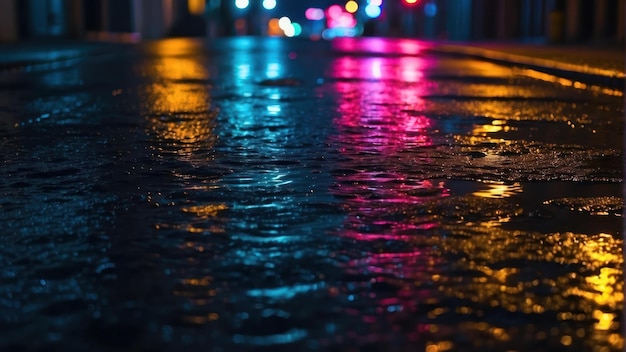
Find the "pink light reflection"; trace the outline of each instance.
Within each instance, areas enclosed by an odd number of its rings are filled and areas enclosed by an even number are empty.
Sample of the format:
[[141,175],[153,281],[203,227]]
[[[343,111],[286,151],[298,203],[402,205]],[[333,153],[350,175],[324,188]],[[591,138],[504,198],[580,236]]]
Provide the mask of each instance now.
[[336,38],[332,43],[333,50],[343,53],[361,53],[382,54],[390,56],[417,56],[422,54],[422,51],[432,48],[433,44],[428,42],[411,39],[397,38],[382,38],[378,37],[356,38],[347,37],[343,38]]
[[[337,64],[330,74],[333,78],[350,79],[379,80],[391,80],[400,81],[408,83],[416,83],[423,80],[424,76],[423,72],[431,63],[425,59],[418,57],[375,57],[363,59],[359,59],[348,56],[337,58]],[[414,95],[420,96],[424,92],[424,87],[420,86],[413,86],[408,89],[400,87],[400,92],[409,91]],[[396,89],[399,87],[381,87],[379,89]]]
[[[396,50],[407,55],[365,57],[348,55],[338,57],[328,73],[333,79],[333,89],[338,96],[337,117],[334,122],[338,131],[337,142],[344,157],[337,168],[346,172],[336,174],[335,183],[331,191],[344,201],[343,207],[348,211],[341,236],[367,245],[359,248],[378,248],[348,262],[344,271],[357,276],[376,277],[367,283],[368,287],[378,285],[383,288],[379,296],[376,290],[361,293],[376,302],[375,311],[346,311],[360,316],[365,323],[375,324],[382,319],[402,319],[393,312],[416,312],[419,303],[428,299],[426,290],[422,290],[414,283],[429,282],[438,260],[428,246],[415,244],[441,225],[438,218],[426,210],[430,202],[449,195],[444,183],[421,179],[416,164],[431,162],[426,150],[433,144],[429,134],[434,122],[419,112],[425,103],[422,98],[431,83],[424,74],[431,62],[417,55],[421,48],[419,42],[376,38],[361,39],[343,38],[333,42],[338,50],[348,53]],[[397,243],[391,247],[378,247],[381,241]],[[419,325],[414,328],[417,337],[426,327]],[[365,284],[357,281],[355,287]],[[383,287],[396,287],[387,290]]]
[[399,75],[403,81],[413,83],[420,81],[423,77],[423,68],[425,64],[424,60],[416,57],[404,57],[400,58],[399,67]]
[[377,60],[375,59],[374,58],[371,67],[371,77],[374,78],[378,79],[382,78],[382,64],[380,59]]
[[[424,86],[418,84],[423,75],[421,69],[428,64],[418,57],[394,58],[377,57],[361,59],[349,56],[338,58],[330,75],[334,78],[339,78],[335,88],[343,96],[339,101],[339,112],[341,116],[337,121],[340,126],[349,127],[369,126],[369,128],[363,128],[360,135],[352,135],[353,141],[349,144],[357,150],[397,151],[414,146],[426,146],[431,143],[425,132],[431,127],[431,120],[424,116],[415,114],[424,103],[421,97]],[[412,84],[406,86],[403,82]]]

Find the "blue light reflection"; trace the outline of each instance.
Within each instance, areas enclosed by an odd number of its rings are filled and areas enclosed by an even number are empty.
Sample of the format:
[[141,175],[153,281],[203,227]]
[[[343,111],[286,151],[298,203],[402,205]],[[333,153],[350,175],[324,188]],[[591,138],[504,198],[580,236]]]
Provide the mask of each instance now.
[[262,289],[255,289],[247,291],[247,295],[253,297],[265,297],[274,300],[283,300],[290,299],[299,294],[322,289],[326,286],[324,282],[319,282],[319,283],[304,285],[286,286],[274,288]]
[[266,336],[250,336],[242,335],[238,334],[234,335],[233,340],[236,343],[243,343],[255,345],[264,346],[279,344],[286,344],[295,342],[303,339],[308,335],[306,330],[300,329],[291,329],[287,332],[282,334],[278,334]]

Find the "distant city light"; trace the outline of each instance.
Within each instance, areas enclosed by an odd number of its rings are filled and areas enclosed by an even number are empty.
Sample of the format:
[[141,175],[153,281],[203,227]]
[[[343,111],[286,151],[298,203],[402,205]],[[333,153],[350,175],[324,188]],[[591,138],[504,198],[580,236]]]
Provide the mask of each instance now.
[[298,23],[293,22],[292,25],[294,29],[294,36],[299,36],[302,32],[302,26]]
[[281,30],[282,28],[283,32],[292,27],[290,18],[285,16],[283,16],[278,20],[278,24]]
[[279,26],[279,19],[277,18],[273,18],[268,21],[268,35],[271,36],[281,36],[283,33],[282,29]]
[[427,17],[434,17],[437,13],[437,5],[431,1],[424,6],[424,12]]
[[350,13],[354,13],[357,12],[358,8],[359,7],[357,2],[353,0],[348,0],[350,1],[346,2],[345,7],[346,11]]
[[236,33],[240,35],[244,35],[246,33],[248,26],[247,27],[247,22],[245,19],[241,18],[240,18],[235,21],[235,27]]
[[249,0],[235,0],[235,6],[239,9],[246,9],[249,5]]
[[294,37],[295,35],[295,30],[294,26],[290,23],[283,29],[285,36],[290,37]]
[[187,4],[189,13],[192,14],[197,15],[201,15],[204,13],[206,4],[204,0],[189,0]]
[[342,13],[341,15],[336,18],[336,25],[332,27],[352,28],[356,26],[356,21],[354,17],[350,14],[346,13]]
[[341,6],[337,5],[331,5],[327,10],[328,17],[333,18],[339,17],[343,12],[343,10]]
[[368,17],[372,18],[376,18],[380,16],[382,12],[381,8],[379,6],[375,5],[372,5],[370,2],[365,8],[365,12]]
[[305,17],[309,20],[322,20],[324,17],[324,12],[322,9],[318,8],[307,8],[305,12]]
[[367,5],[376,6],[380,7],[382,4],[382,0],[369,0]]
[[416,4],[418,0],[404,0],[404,2],[408,5],[412,5]]
[[290,18],[286,16],[282,17],[276,21],[277,25],[285,36],[290,37],[299,36],[302,32],[302,28],[300,24],[296,23],[292,23]]
[[277,0],[263,0],[262,5],[266,10],[271,10],[275,8],[277,4],[276,1]]

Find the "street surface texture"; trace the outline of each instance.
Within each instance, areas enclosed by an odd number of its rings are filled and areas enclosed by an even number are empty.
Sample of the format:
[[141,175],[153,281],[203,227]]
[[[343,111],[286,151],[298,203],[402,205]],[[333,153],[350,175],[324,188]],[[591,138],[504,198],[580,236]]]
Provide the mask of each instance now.
[[428,45],[415,41],[370,38],[315,42],[282,39],[234,38],[214,41],[172,39],[131,46],[118,44],[96,54],[45,64],[10,66],[0,73],[0,211],[2,218],[0,236],[0,350],[5,351],[358,351],[621,351],[623,346],[622,192],[623,98],[620,91],[568,81],[536,71],[424,50]]

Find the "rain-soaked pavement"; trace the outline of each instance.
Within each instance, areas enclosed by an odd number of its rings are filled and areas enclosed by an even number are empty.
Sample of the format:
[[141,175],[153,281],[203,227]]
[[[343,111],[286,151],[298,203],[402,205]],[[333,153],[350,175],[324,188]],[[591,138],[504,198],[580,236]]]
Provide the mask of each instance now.
[[236,351],[252,349],[278,351],[618,351],[622,349],[622,156],[623,98],[614,92],[577,84],[569,86],[533,71],[423,51],[418,42],[379,39],[308,43],[288,40],[239,38],[207,44],[199,40],[172,39],[134,47],[120,46],[106,54],[0,72],[0,211],[2,215],[0,238],[0,346],[3,351]]

